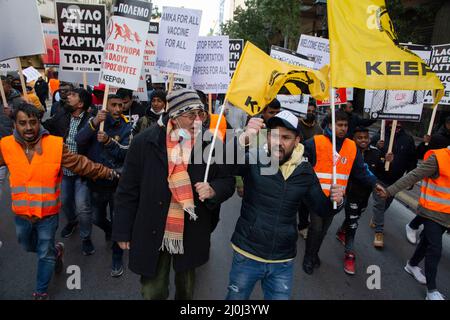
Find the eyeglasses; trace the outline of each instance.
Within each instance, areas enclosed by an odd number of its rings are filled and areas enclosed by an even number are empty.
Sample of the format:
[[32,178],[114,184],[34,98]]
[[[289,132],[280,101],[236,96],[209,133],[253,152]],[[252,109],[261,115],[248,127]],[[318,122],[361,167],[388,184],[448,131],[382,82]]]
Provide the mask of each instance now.
[[187,118],[192,121],[196,119],[197,117],[198,116],[202,121],[205,120],[207,114],[205,111],[199,110],[198,112],[194,111],[191,111],[183,114],[179,116]]

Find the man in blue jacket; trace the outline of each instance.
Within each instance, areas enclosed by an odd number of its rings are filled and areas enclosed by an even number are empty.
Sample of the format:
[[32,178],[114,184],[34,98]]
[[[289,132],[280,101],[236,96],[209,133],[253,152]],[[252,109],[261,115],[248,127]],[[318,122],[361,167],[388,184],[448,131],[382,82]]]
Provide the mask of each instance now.
[[[343,190],[336,186],[331,186],[331,196],[327,197],[322,191],[318,180],[311,166],[303,157],[303,147],[300,143],[300,131],[298,125],[298,118],[288,111],[282,111],[268,121],[270,132],[268,136],[268,153],[270,161],[267,165],[263,161],[237,166],[237,173],[243,177],[245,191],[242,202],[241,213],[231,240],[234,253],[232,267],[230,273],[227,300],[242,300],[250,297],[256,282],[261,281],[265,299],[289,299],[292,291],[293,265],[296,254],[298,234],[297,229],[297,211],[300,200],[312,211],[324,214],[332,210],[332,200],[337,201],[341,206],[343,202]],[[249,121],[247,129],[239,139],[241,145],[257,135],[260,130],[264,126],[263,119],[253,118]],[[268,174],[267,168],[276,166],[276,173]],[[247,155],[251,156],[255,149],[251,147]]]
[[[88,147],[87,157],[92,160],[113,169],[120,171],[124,163],[125,157],[130,143],[131,125],[123,116],[123,101],[121,97],[111,93],[108,97],[107,110],[100,110],[96,116],[90,119],[85,127],[77,133],[76,140],[79,145]],[[117,182],[113,182],[106,180],[89,181],[89,187],[91,191],[91,202],[95,224],[105,232],[105,238],[110,241],[112,230],[112,223],[114,212],[114,196],[117,186]],[[112,266],[111,277],[120,277],[123,273],[123,264],[122,260],[123,252],[115,241],[112,246],[113,253],[112,258]],[[101,122],[104,122],[104,130],[100,132],[99,127]],[[110,220],[107,219],[107,208],[109,205]]]

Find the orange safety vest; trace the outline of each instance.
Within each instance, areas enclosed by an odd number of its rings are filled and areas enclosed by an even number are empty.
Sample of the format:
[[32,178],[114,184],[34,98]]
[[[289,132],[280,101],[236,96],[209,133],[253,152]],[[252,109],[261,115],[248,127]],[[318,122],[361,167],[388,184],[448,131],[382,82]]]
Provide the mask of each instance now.
[[[324,135],[315,135],[314,139],[316,151],[316,163],[314,167],[314,170],[320,182],[322,189],[326,196],[329,196],[332,182],[333,163],[332,150],[332,144],[329,138]],[[346,138],[339,153],[340,157],[337,162],[336,171],[337,184],[341,186],[345,189],[348,183],[349,178],[357,152],[357,148],[355,142],[347,138]]]
[[13,135],[2,138],[0,141],[0,149],[10,173],[10,180],[12,204],[12,209],[15,214],[41,218],[52,215],[57,214],[61,206],[60,199],[60,187],[62,179],[61,169],[61,165],[63,146],[63,138],[49,135],[42,137],[42,154],[34,153],[31,163],[29,162],[21,145],[15,139]]
[[[227,125],[225,117],[224,118],[223,114],[219,125],[218,133],[218,137],[223,141],[225,140]],[[217,114],[210,114],[210,126],[209,130],[213,135],[218,121],[219,119],[219,115]]]
[[419,203],[422,207],[433,211],[450,214],[450,148],[443,148],[445,149],[430,150],[425,154],[424,161],[433,154],[435,155],[438,163],[439,171],[439,175],[436,179],[428,178],[424,178],[422,181],[421,190],[421,194],[419,199]]

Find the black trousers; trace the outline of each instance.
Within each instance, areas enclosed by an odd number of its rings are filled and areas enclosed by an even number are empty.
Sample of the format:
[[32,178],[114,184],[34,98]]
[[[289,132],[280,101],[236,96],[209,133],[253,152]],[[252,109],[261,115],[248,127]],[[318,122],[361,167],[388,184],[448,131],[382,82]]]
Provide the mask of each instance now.
[[302,230],[308,227],[310,222],[309,221],[309,211],[306,205],[301,201],[299,205],[298,212],[298,230]]
[[413,229],[417,230],[417,229],[425,222],[423,221],[427,219],[421,216],[417,215],[416,216],[409,224],[409,226]]
[[341,227],[340,226],[340,231],[345,232],[345,253],[353,253],[354,240],[357,228],[358,228],[358,222],[360,218],[362,213],[364,212],[367,207],[368,202],[368,198],[366,199],[350,199],[346,202],[345,207],[345,219]]
[[320,249],[321,245],[332,222],[334,217],[332,214],[328,216],[322,217],[311,211],[310,216],[311,223],[308,232],[308,236],[306,240],[305,259],[311,259],[317,255]]
[[424,228],[420,236],[420,240],[412,257],[409,262],[411,266],[417,266],[425,257],[425,274],[428,291],[437,289],[436,282],[437,269],[441,257],[442,247],[442,236],[446,229],[445,227],[429,219],[424,218],[423,222]]

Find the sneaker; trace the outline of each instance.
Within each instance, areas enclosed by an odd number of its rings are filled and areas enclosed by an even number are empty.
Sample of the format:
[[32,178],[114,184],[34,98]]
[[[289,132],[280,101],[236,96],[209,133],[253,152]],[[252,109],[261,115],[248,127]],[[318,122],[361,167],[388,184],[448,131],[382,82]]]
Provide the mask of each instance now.
[[55,246],[55,248],[57,252],[56,256],[55,273],[58,274],[62,272],[63,270],[63,261],[64,249],[64,245],[62,242],[58,242]]
[[63,229],[62,229],[61,233],[61,237],[64,238],[68,238],[72,235],[76,228],[78,224],[78,222],[74,222],[70,223],[67,223]]
[[113,260],[111,273],[111,277],[113,277],[117,278],[123,275],[124,271],[123,267],[123,263],[121,259],[120,260],[116,260],[118,261]]
[[445,297],[438,291],[436,290],[431,292],[427,291],[426,300],[445,300]]
[[382,249],[384,246],[384,234],[380,232],[376,232],[378,233],[375,233],[374,241],[373,243],[374,247],[378,249]]
[[418,242],[419,235],[419,231],[418,229],[414,229],[409,226],[409,224],[406,224],[406,228],[405,226],[406,232],[406,236],[408,241],[413,244],[417,244]]
[[347,253],[345,254],[344,263],[344,272],[350,275],[354,275],[355,273],[355,255],[352,253]]
[[84,256],[88,256],[93,254],[95,253],[95,249],[93,244],[91,240],[92,239],[88,239],[90,238],[82,240],[82,253]]
[[421,268],[417,266],[411,266],[408,261],[405,267],[404,266],[404,270],[415,278],[420,284],[425,285],[426,285],[426,278],[423,274]]
[[341,244],[345,246],[345,232],[340,229],[339,229],[336,234],[336,238]]
[[373,218],[371,218],[369,223],[369,227],[374,229],[376,226],[374,222],[373,223]]
[[49,300],[49,297],[47,293],[35,293],[37,292],[33,293],[33,300]]
[[306,228],[299,230],[299,233],[303,238],[305,240],[307,239],[308,229],[309,228]]
[[318,255],[316,253],[316,255],[313,260],[313,267],[315,268],[319,268],[321,264],[321,261]]
[[305,257],[303,263],[303,268],[304,272],[308,274],[308,275],[312,275],[314,271],[314,265],[312,261],[312,259]]

